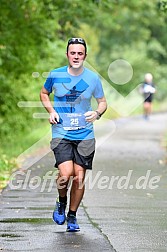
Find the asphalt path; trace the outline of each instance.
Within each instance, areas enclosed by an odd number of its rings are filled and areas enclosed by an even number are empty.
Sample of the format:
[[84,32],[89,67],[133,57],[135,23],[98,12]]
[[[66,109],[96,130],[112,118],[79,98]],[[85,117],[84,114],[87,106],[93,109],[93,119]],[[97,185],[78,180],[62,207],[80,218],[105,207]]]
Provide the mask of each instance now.
[[115,121],[109,120],[101,120],[95,123],[97,146],[93,169],[93,172],[87,172],[86,179],[86,189],[85,194],[77,215],[81,231],[76,233],[66,233],[66,224],[61,226],[56,225],[52,220],[52,213],[57,195],[57,190],[55,186],[54,180],[56,176],[56,171],[53,167],[54,163],[54,158],[51,152],[26,170],[21,169],[13,174],[13,178],[7,187],[2,191],[1,196],[0,231],[0,251],[51,251],[106,251],[129,252],[133,251],[142,252],[167,252],[167,196],[166,192],[167,186],[166,182],[167,174],[165,142],[163,142],[164,136],[167,130],[167,113],[152,115],[149,121],[145,121],[142,117],[124,118]]

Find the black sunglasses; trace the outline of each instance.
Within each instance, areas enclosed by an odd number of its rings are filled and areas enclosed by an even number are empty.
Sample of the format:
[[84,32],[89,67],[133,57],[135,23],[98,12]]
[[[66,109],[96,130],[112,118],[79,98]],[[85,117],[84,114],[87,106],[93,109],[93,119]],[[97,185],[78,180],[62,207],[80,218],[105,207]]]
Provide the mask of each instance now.
[[71,38],[70,40],[69,38],[68,45],[74,43],[78,43],[82,44],[86,46],[86,41],[85,43],[84,39],[80,38]]

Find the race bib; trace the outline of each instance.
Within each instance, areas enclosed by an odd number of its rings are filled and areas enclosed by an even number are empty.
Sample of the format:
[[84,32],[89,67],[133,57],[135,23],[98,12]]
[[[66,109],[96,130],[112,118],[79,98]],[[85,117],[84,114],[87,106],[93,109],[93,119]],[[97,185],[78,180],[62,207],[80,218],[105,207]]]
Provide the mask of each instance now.
[[85,116],[83,114],[79,113],[63,113],[61,116],[62,120],[63,120],[62,122],[64,130],[75,130],[83,128],[87,127],[86,126]]

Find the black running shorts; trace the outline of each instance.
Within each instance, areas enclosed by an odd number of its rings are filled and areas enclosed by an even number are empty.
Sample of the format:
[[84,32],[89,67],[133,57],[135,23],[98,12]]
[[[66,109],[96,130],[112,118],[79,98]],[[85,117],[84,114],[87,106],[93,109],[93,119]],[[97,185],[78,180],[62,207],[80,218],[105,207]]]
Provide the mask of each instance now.
[[153,99],[153,94],[148,95],[150,94],[145,94],[145,98],[144,102],[147,102],[151,103]]
[[55,138],[51,140],[51,148],[53,151],[55,156],[56,162],[55,167],[57,167],[58,169],[59,164],[63,163],[63,162],[71,160],[75,163],[81,166],[86,169],[92,169],[92,164],[94,156],[95,150],[95,139],[85,140],[72,140]]

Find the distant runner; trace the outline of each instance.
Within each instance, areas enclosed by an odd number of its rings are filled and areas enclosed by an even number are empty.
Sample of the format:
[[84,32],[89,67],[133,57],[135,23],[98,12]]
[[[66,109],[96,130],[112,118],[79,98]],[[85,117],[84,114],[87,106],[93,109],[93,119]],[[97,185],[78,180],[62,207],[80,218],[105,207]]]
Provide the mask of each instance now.
[[149,119],[149,117],[152,111],[152,107],[153,95],[155,92],[156,91],[155,86],[153,82],[153,77],[151,73],[147,73],[145,76],[145,80],[143,84],[141,90],[142,95],[143,93],[144,99],[144,109],[143,114],[144,112],[144,117],[145,119]]

